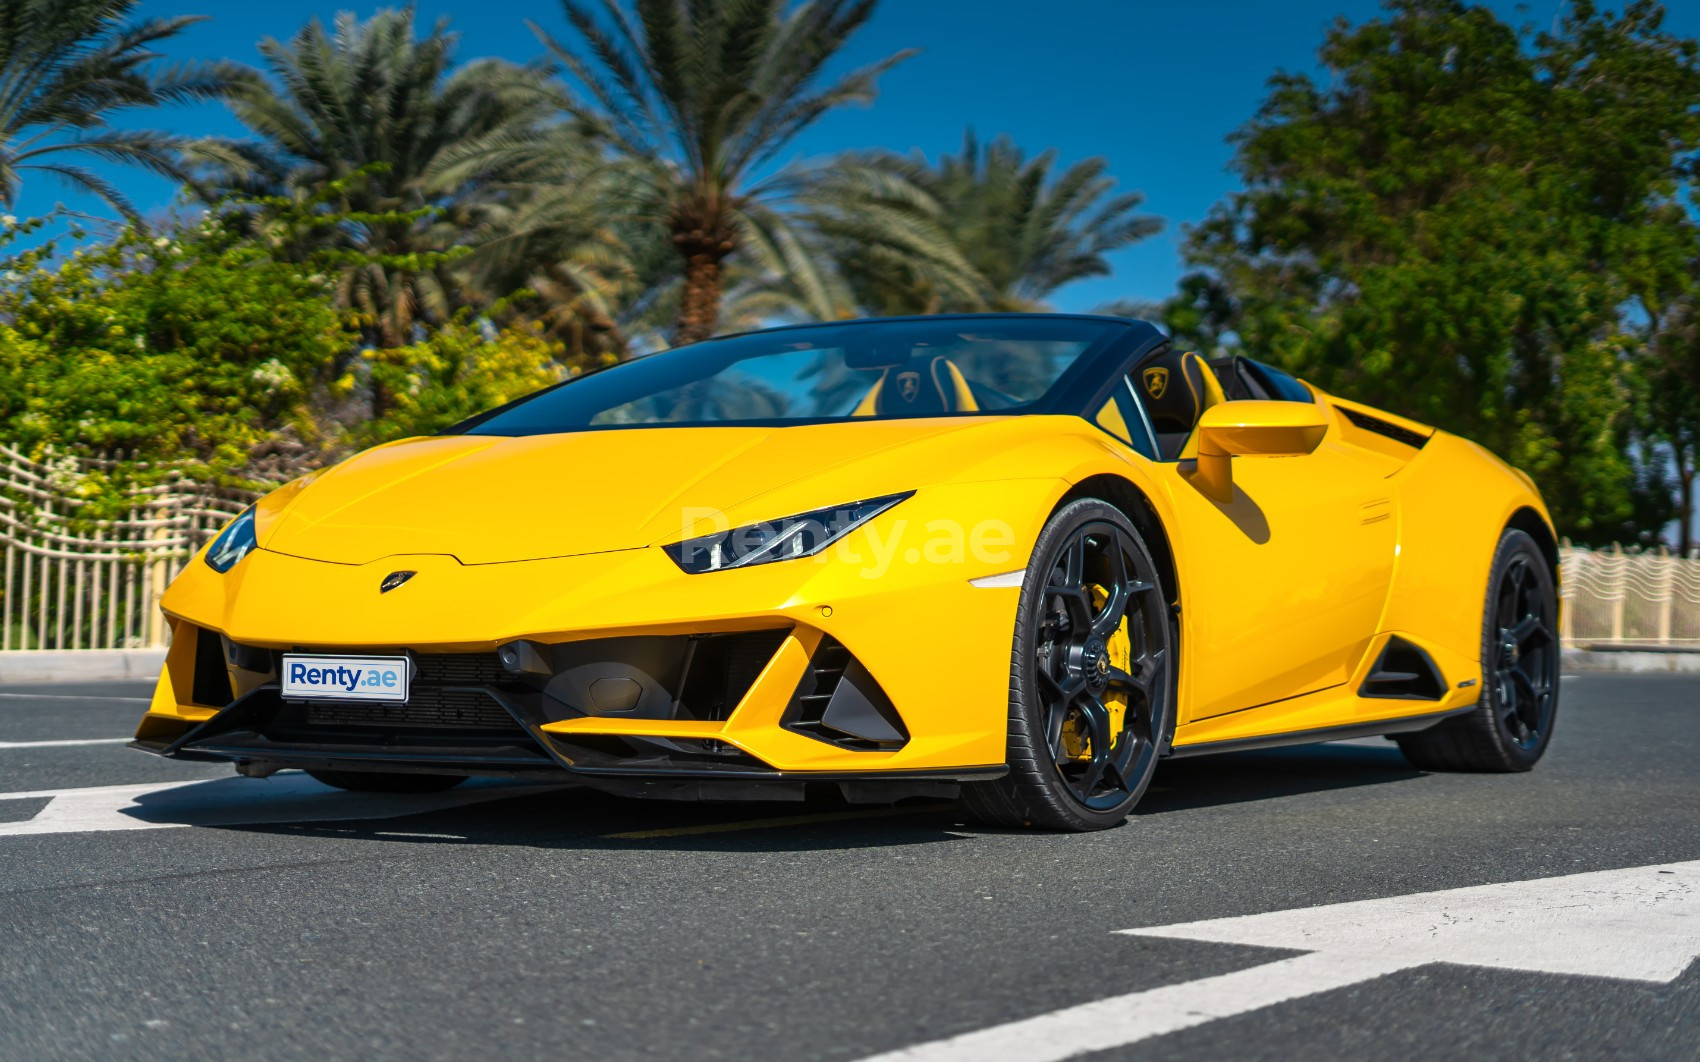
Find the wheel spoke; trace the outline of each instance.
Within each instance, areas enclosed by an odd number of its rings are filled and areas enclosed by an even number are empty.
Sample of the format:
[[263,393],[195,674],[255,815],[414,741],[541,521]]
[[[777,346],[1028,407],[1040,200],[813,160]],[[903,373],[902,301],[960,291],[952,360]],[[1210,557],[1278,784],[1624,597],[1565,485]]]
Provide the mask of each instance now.
[[1550,634],[1539,616],[1531,611],[1506,633],[1520,647],[1528,646],[1533,639],[1540,638],[1540,644],[1549,644]]
[[1090,629],[1093,621],[1093,608],[1088,593],[1083,588],[1075,587],[1048,586],[1044,589],[1048,599],[1053,597],[1061,600],[1072,624],[1081,629]]
[[1110,731],[1110,714],[1108,709],[1099,698],[1090,693],[1084,693],[1077,699],[1077,705],[1089,724],[1092,756],[1095,761],[1107,759],[1113,744],[1113,736]]
[[1066,724],[1067,708],[1060,708],[1051,713],[1047,729],[1047,745],[1054,763],[1059,769],[1073,762],[1073,757],[1068,753],[1063,740],[1063,731]]
[[1086,534],[1082,531],[1068,547],[1063,558],[1063,573],[1064,583],[1070,588],[1081,589],[1084,585],[1084,572],[1086,549]]
[[1065,705],[1075,699],[1087,686],[1084,676],[1070,674],[1066,679],[1059,679],[1046,668],[1039,668],[1039,675],[1047,683],[1054,694],[1057,702]]
[[1108,677],[1108,685],[1112,687],[1124,687],[1137,692],[1144,699],[1146,704],[1151,704],[1154,686],[1161,671],[1162,650],[1157,650],[1147,657],[1136,674],[1117,668],[1112,668]]

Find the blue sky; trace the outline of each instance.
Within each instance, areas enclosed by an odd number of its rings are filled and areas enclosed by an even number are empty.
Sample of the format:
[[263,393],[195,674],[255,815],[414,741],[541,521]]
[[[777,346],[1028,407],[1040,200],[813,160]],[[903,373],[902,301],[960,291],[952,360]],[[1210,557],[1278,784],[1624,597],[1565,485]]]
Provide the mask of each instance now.
[[[873,146],[935,155],[956,150],[969,126],[984,138],[1007,132],[1031,152],[1055,147],[1065,163],[1101,154],[1124,186],[1146,194],[1146,211],[1168,219],[1165,233],[1114,256],[1114,274],[1065,288],[1055,300],[1061,310],[1084,310],[1118,298],[1159,299],[1170,293],[1181,270],[1178,246],[1184,228],[1235,187],[1226,136],[1254,113],[1276,69],[1310,70],[1325,28],[1338,15],[1358,22],[1377,15],[1379,0],[1056,0],[1040,5],[1014,0],[884,0],[873,22],[851,43],[841,66],[862,65],[909,46],[923,51],[883,79],[880,99],[873,107],[831,114],[795,143],[798,158]],[[352,9],[363,17],[388,4],[301,0],[142,0],[139,15],[206,14],[212,20],[190,28],[171,49],[174,56],[223,57],[257,64],[256,41],[265,36],[287,37],[310,18]],[[564,38],[565,21],[555,0],[419,0],[422,23],[447,15],[462,38],[461,58],[495,54],[523,61],[541,52],[526,19]],[[220,106],[155,111],[134,121],[189,133],[239,135],[242,130]],[[166,182],[134,171],[107,171],[143,208],[166,206],[174,191]],[[40,179],[26,186],[18,214],[41,213],[59,200],[93,212],[101,207]],[[1512,22],[1549,26],[1564,0],[1490,4]],[[1700,37],[1700,2],[1669,3],[1671,29]]]

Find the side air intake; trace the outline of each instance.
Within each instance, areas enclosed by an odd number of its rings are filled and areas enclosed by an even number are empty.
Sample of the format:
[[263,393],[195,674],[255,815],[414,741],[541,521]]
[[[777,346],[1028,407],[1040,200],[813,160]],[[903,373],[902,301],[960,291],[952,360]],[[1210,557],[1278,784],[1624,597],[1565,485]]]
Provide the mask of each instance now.
[[1426,651],[1402,638],[1392,635],[1380,654],[1359,691],[1360,697],[1371,698],[1420,700],[1440,700],[1447,692],[1447,683]]
[[1416,449],[1422,449],[1426,444],[1428,437],[1392,423],[1359,411],[1341,406],[1336,408],[1351,422],[1358,428],[1375,433]]
[[838,641],[827,636],[815,652],[784,717],[783,725],[788,729],[840,747],[862,751],[887,751],[902,747],[910,738],[895,708],[864,666]]

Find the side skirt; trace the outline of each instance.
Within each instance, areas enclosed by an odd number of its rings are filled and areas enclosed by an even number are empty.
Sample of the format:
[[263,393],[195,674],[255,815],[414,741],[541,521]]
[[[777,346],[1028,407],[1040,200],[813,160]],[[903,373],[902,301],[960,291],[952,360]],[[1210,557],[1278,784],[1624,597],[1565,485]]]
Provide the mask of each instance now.
[[1191,744],[1172,747],[1166,758],[1173,759],[1201,755],[1252,750],[1422,731],[1446,720],[1475,710],[1478,705],[1472,704],[1442,712],[1340,726],[1229,740]]

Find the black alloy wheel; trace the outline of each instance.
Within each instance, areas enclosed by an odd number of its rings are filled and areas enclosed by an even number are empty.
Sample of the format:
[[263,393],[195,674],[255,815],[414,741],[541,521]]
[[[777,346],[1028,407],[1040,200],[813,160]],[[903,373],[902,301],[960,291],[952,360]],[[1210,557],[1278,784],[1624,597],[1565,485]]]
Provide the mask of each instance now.
[[1555,629],[1554,605],[1535,573],[1535,562],[1525,553],[1514,554],[1502,577],[1493,618],[1496,646],[1491,666],[1500,721],[1507,736],[1522,750],[1531,750],[1540,745],[1551,728],[1558,677],[1559,647]]
[[1477,709],[1432,728],[1397,739],[1402,751],[1414,765],[1429,770],[1516,772],[1530,769],[1542,756],[1553,733],[1559,692],[1560,645],[1557,630],[1557,594],[1550,564],[1535,541],[1525,532],[1509,529],[1502,537],[1494,558],[1484,610],[1482,653],[1482,693]]
[[1070,504],[1054,515],[1038,539],[1018,607],[1011,690],[1009,774],[1001,780],[964,787],[965,806],[980,819],[1003,825],[1030,825],[1069,830],[1101,829],[1121,822],[1146,789],[1164,744],[1171,736],[1174,715],[1173,632],[1169,607],[1148,549],[1124,514],[1106,503],[1089,499]]

